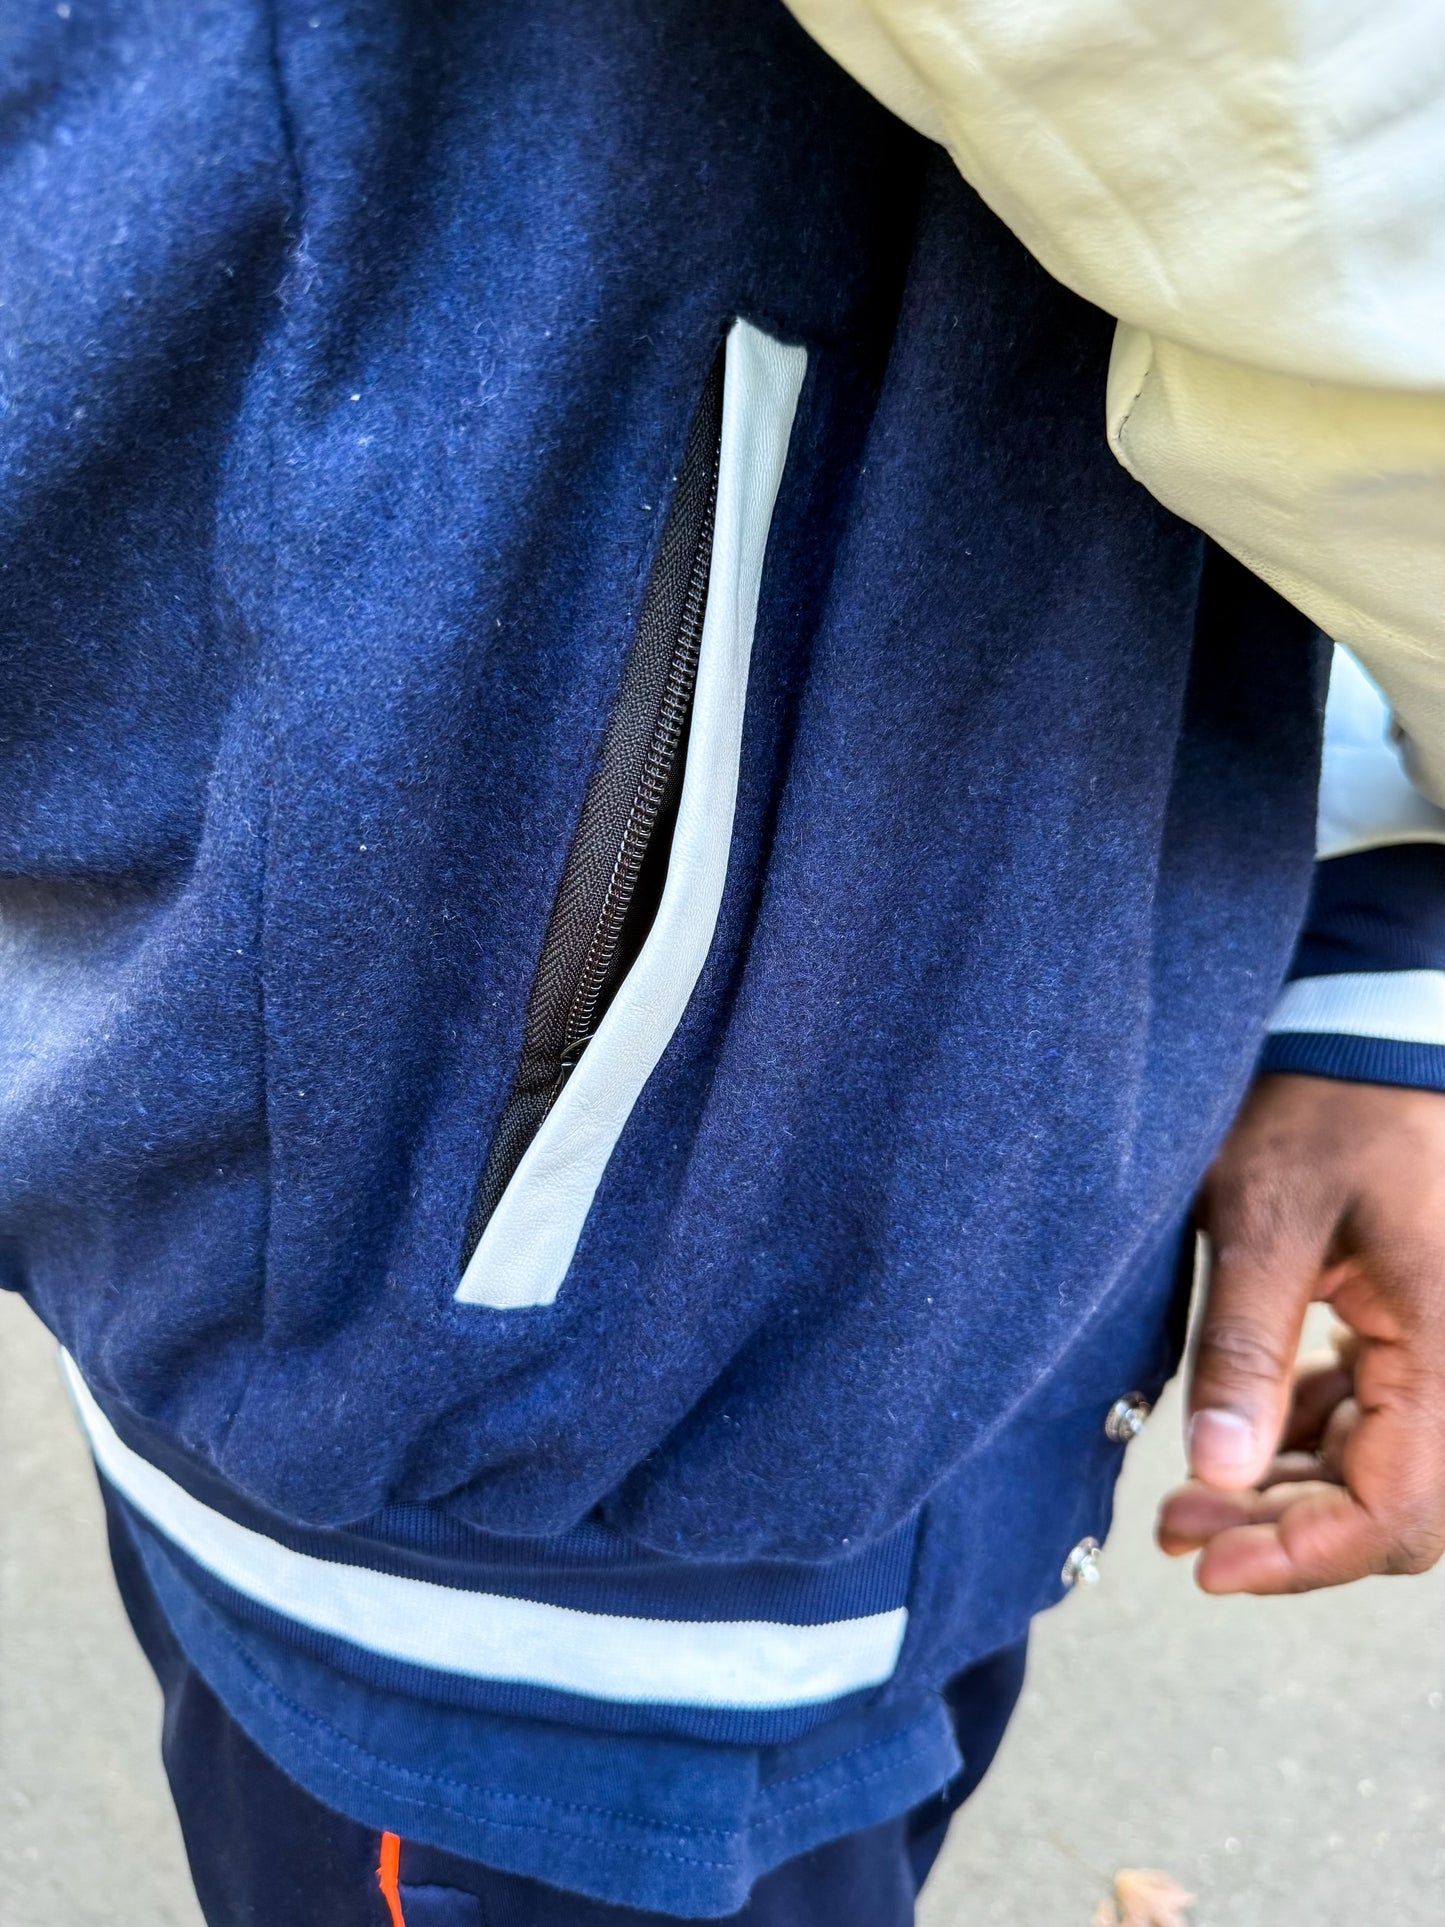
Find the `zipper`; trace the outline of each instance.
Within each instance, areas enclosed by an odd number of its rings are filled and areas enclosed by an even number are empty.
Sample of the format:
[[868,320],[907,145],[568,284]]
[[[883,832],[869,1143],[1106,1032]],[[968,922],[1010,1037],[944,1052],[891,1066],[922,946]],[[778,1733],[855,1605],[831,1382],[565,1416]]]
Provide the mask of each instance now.
[[710,568],[722,422],[723,358],[719,353],[691,427],[656,563],[645,594],[636,636],[550,916],[528,1008],[517,1072],[495,1131],[466,1227],[464,1266],[521,1160],[579,1061],[648,933],[662,895],[685,764]]

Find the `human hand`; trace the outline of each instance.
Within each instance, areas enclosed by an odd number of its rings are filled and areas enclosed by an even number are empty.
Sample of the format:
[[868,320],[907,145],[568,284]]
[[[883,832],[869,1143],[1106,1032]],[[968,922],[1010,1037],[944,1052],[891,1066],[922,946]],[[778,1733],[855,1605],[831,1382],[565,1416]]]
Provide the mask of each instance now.
[[[1195,1578],[1208,1593],[1288,1593],[1343,1583],[1369,1574],[1424,1571],[1445,1553],[1445,1094],[1292,1075],[1269,1075],[1258,1080],[1212,1167],[1201,1195],[1198,1219],[1213,1248],[1212,1273],[1189,1385],[1189,1482],[1166,1496],[1158,1521],[1158,1542],[1174,1556],[1202,1549]],[[1346,1329],[1333,1357],[1294,1364],[1306,1308],[1327,1300]]]

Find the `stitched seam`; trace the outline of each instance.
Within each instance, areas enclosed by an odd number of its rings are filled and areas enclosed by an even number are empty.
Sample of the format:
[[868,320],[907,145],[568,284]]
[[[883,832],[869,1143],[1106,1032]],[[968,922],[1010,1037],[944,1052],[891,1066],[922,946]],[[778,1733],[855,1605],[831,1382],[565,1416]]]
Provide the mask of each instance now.
[[901,1737],[912,1730],[911,1726],[897,1730],[883,1739],[862,1743],[844,1753],[832,1756],[827,1762],[801,1773],[770,1782],[769,1787],[785,1787],[801,1785],[813,1780],[818,1774],[872,1752],[879,1746]]
[[[560,1801],[546,1795],[525,1795],[399,1765],[369,1751],[316,1713],[300,1706],[270,1681],[226,1627],[217,1628],[251,1678],[249,1693],[261,1705],[268,1695],[307,1728],[324,1730],[349,1752],[403,1778],[425,1785],[473,1791],[492,1801],[536,1805],[560,1813],[587,1815],[672,1834],[729,1836],[730,1830],[661,1820],[579,1802]],[[583,1837],[576,1832],[532,1820],[488,1816],[479,1822],[477,1815],[446,1800],[427,1801],[420,1794],[388,1793],[387,1797],[420,1810],[433,1806],[475,1824],[494,1825],[514,1830],[540,1832],[575,1841]],[[673,1852],[645,1842],[590,1841],[615,1851],[656,1856],[700,1867],[724,1869],[733,1863]],[[379,1791],[364,1775],[323,1753],[317,1733],[302,1730],[296,1738],[350,1783]],[[792,1803],[754,1824],[765,1832],[790,1815],[818,1806],[830,1796],[831,1789]],[[927,1748],[920,1744],[853,1783],[864,1786],[926,1754]],[[835,1765],[874,1750],[864,1745],[825,1763],[814,1772],[825,1774]],[[873,1744],[883,1747],[898,1735]],[[813,1776],[801,1775],[798,1784]]]
[[384,1759],[348,1736],[321,1715],[302,1706],[271,1681],[227,1627],[218,1628],[237,1658],[253,1677],[256,1698],[270,1697],[301,1723],[324,1732],[350,1751],[392,1772],[423,1785],[434,1785],[476,1792],[501,1801],[537,1804],[553,1809],[622,1820],[641,1826],[666,1827],[670,1830],[723,1835],[726,1829],[679,1825],[581,1802],[562,1801],[547,1795],[521,1794],[448,1775],[414,1768]]
[[[420,1794],[384,1792],[384,1797],[397,1804],[425,1812],[441,1811],[478,1826],[491,1826],[511,1831],[540,1834],[625,1856],[667,1860],[690,1867],[718,1871],[732,1869],[736,1862],[674,1851],[650,1841],[622,1841],[598,1837],[537,1820],[477,1815],[444,1799],[426,1800]],[[600,1808],[570,1808],[568,1803],[551,1801],[544,1796],[529,1796],[560,1811],[576,1810],[659,1830],[669,1823],[640,1820]],[[829,1796],[826,1791],[755,1823],[753,1830],[763,1834],[775,1829],[781,1819],[823,1804]],[[927,1749],[920,1746],[853,1782],[855,1786],[866,1785],[926,1754]],[[348,1781],[374,1794],[383,1791],[353,1769],[327,1757],[325,1764]],[[667,1828],[673,1832],[692,1832],[697,1830],[681,1825]],[[723,1837],[737,1837],[715,1829]],[[305,1742],[314,1748],[317,1743],[309,1739]],[[490,1795],[491,1789],[476,1789]],[[365,1749],[354,1748],[366,1757]]]
[[[782,1820],[824,1804],[834,1790],[828,1789],[803,1800],[791,1803],[758,1819],[754,1824],[758,1832],[767,1832],[774,1829]],[[920,1743],[898,1757],[876,1767],[870,1772],[852,1780],[851,1788],[865,1786],[925,1756],[930,1749]],[[817,1770],[821,1773],[828,1771],[826,1766]],[[860,1753],[872,1750],[867,1748],[859,1748]]]

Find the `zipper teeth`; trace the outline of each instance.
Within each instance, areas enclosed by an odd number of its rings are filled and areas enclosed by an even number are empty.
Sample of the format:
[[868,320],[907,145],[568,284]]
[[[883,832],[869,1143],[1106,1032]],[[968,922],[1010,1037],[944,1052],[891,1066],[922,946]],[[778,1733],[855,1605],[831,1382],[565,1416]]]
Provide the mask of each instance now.
[[[712,552],[721,449],[723,362],[719,352],[689,433],[657,559],[645,594],[639,628],[553,906],[528,1006],[521,1053],[513,1085],[499,1117],[468,1215],[462,1264],[467,1263],[510,1181],[591,1037],[629,932],[661,812],[672,805],[695,690]],[[614,758],[626,773],[613,775]]]
[[711,555],[718,463],[715,451],[709,499],[690,569],[688,584],[665,685],[643,767],[588,951],[580,970],[565,1022],[558,1088],[571,1068],[570,1055],[589,1040],[598,1000],[607,981],[652,834],[673,771],[695,685]]

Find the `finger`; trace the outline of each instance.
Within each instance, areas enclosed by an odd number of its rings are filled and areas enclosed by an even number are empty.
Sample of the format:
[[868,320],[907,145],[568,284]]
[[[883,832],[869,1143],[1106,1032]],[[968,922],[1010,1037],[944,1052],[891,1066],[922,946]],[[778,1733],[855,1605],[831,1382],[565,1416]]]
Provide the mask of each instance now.
[[1160,1542],[1173,1555],[1204,1548],[1196,1577],[1208,1592],[1298,1592],[1340,1584],[1374,1573],[1424,1571],[1445,1551],[1445,1445],[1436,1377],[1413,1369],[1404,1348],[1378,1345],[1359,1349],[1356,1377],[1364,1404],[1351,1397],[1334,1409],[1315,1454],[1287,1453],[1273,1461],[1261,1491],[1221,1492],[1198,1486],[1181,1488],[1161,1509]]
[[1332,1350],[1305,1358],[1295,1368],[1291,1402],[1281,1441],[1283,1450],[1307,1450],[1317,1446],[1338,1407],[1352,1396],[1353,1370]]
[[[1208,1540],[1197,1568],[1197,1581],[1206,1592],[1285,1593],[1339,1585],[1370,1574],[1420,1572],[1434,1564],[1445,1550],[1445,1496],[1438,1417],[1404,1399],[1373,1405],[1366,1402],[1350,1419],[1340,1456],[1345,1486],[1323,1482],[1274,1489],[1249,1523],[1223,1529]],[[1359,1376],[1366,1383],[1385,1374],[1369,1372],[1379,1355],[1366,1352]],[[1271,1498],[1282,1500],[1276,1517],[1270,1521]]]
[[1276,1479],[1271,1468],[1271,1483],[1262,1490],[1227,1491],[1197,1483],[1187,1484],[1169,1495],[1161,1507],[1156,1527],[1157,1542],[1168,1556],[1177,1557],[1195,1551],[1223,1534],[1246,1526],[1275,1523],[1282,1518],[1287,1508],[1328,1487],[1331,1482],[1320,1479],[1317,1461],[1302,1457],[1289,1478]]
[[1369,1513],[1343,1486],[1303,1488],[1304,1495],[1284,1506],[1276,1520],[1251,1523],[1213,1536],[1201,1553],[1195,1575],[1200,1589],[1213,1594],[1250,1593],[1264,1595],[1296,1593],[1349,1583],[1359,1578],[1394,1570],[1390,1527]]
[[1334,1348],[1303,1361],[1296,1369],[1291,1408],[1286,1420],[1282,1447],[1265,1470],[1258,1487],[1229,1492],[1193,1480],[1178,1487],[1163,1499],[1156,1524],[1156,1539],[1169,1557],[1196,1550],[1215,1534],[1235,1526],[1276,1517],[1281,1499],[1262,1511],[1258,1503],[1260,1492],[1317,1482],[1342,1483],[1344,1448],[1360,1414],[1352,1394],[1353,1374],[1342,1368]]
[[1332,1223],[1289,1211],[1278,1191],[1264,1178],[1251,1183],[1246,1177],[1207,1195],[1205,1221],[1213,1243],[1213,1262],[1190,1380],[1189,1460],[1194,1476],[1221,1488],[1238,1489],[1259,1483],[1282,1437],[1291,1399],[1294,1363],[1305,1312],[1315,1290]]
[[1342,1369],[1352,1377],[1361,1354],[1364,1342],[1360,1335],[1344,1323],[1335,1322],[1329,1335],[1330,1347]]
[[1322,1455],[1335,1463],[1362,1511],[1381,1526],[1388,1540],[1388,1571],[1420,1571],[1433,1564],[1445,1547],[1445,1349],[1445,1334],[1429,1333],[1423,1342],[1375,1342],[1362,1346],[1355,1369],[1355,1397],[1337,1410],[1321,1442]]
[[1254,1522],[1251,1501],[1256,1495],[1250,1492],[1227,1492],[1192,1480],[1168,1494],[1160,1506],[1155,1528],[1156,1541],[1167,1556],[1176,1557],[1196,1551],[1219,1533]]
[[1332,1412],[1316,1448],[1316,1456],[1326,1475],[1343,1482],[1346,1456],[1349,1443],[1361,1418],[1360,1408],[1352,1397],[1340,1403]]

